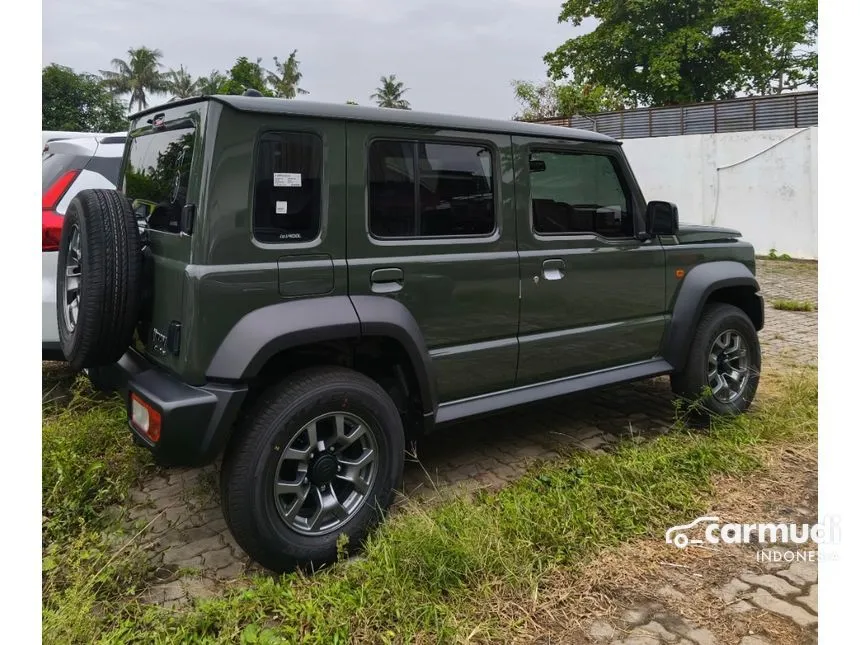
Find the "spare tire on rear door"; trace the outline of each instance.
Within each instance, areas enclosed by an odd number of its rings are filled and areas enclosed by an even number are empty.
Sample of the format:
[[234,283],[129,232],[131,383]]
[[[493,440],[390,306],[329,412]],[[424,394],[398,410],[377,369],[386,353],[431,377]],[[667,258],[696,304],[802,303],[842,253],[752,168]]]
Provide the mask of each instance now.
[[111,364],[119,359],[131,342],[138,315],[140,301],[142,256],[139,229],[129,200],[116,190],[86,189],[77,194],[66,211],[63,224],[57,266],[57,320],[62,351],[73,368],[78,369]]

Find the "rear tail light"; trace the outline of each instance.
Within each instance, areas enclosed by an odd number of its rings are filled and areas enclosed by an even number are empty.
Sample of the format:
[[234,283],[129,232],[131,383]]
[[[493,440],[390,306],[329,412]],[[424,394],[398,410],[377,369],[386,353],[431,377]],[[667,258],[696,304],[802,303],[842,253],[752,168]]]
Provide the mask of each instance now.
[[57,251],[59,248],[63,219],[56,209],[59,203],[79,174],[81,170],[71,170],[59,176],[43,194],[42,207],[42,251]]
[[160,439],[161,427],[161,414],[153,407],[142,399],[136,394],[131,394],[131,424],[156,444]]

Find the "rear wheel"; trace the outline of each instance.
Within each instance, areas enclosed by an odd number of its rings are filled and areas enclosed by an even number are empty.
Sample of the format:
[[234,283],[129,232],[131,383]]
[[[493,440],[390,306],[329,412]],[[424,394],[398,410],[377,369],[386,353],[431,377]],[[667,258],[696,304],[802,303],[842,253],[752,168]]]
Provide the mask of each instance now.
[[700,406],[709,412],[720,415],[737,415],[747,410],[754,399],[760,377],[761,363],[760,346],[755,328],[748,316],[740,308],[724,303],[714,303],[706,306],[692,342],[686,365],[683,370],[672,375],[671,382],[673,391],[695,406]]
[[395,404],[377,383],[356,371],[340,368],[314,368],[294,375],[262,395],[237,429],[225,456],[221,474],[222,504],[226,519],[238,543],[253,559],[273,571],[284,572],[303,565],[318,566],[336,560],[339,536],[345,534],[351,551],[359,546],[390,504],[402,477],[405,450],[403,427]]
[[64,217],[57,264],[57,319],[61,349],[71,366],[76,369],[110,364],[119,359],[131,341],[138,315],[141,265],[141,248],[139,230],[130,204],[126,198],[115,190],[87,189],[78,193],[71,203]]

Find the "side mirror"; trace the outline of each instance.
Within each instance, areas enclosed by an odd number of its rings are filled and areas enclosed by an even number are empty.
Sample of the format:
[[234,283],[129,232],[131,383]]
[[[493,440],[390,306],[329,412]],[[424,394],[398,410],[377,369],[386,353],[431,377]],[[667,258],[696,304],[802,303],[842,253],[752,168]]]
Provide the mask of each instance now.
[[652,201],[647,204],[646,213],[646,225],[647,231],[651,236],[666,235],[674,235],[678,232],[679,222],[678,209],[676,204],[670,202],[660,201]]

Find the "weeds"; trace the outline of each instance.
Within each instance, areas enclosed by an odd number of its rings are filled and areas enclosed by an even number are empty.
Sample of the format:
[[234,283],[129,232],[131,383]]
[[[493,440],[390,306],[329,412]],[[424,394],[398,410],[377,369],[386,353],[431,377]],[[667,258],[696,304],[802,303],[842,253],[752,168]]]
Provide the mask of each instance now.
[[816,309],[815,305],[808,301],[801,301],[789,299],[777,299],[772,302],[773,307],[778,310],[791,311],[808,312],[815,311]]
[[776,249],[770,249],[767,257],[771,260],[792,260],[792,258],[789,254],[783,253],[781,254],[777,253]]

